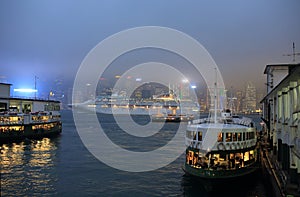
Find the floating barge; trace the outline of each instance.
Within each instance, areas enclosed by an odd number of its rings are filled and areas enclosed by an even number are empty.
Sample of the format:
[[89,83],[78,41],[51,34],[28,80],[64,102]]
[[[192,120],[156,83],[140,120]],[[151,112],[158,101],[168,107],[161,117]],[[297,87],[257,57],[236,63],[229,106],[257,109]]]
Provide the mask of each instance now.
[[0,83],[0,143],[12,142],[25,139],[39,138],[51,136],[60,134],[62,131],[62,126],[60,112],[60,102],[52,100],[32,99],[19,98],[9,97],[11,84]]

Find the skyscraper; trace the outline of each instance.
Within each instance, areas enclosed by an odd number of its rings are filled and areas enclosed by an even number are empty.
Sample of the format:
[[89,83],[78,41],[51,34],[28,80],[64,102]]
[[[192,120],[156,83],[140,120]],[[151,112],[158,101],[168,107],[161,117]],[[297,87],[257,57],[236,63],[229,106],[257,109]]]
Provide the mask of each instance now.
[[248,82],[246,86],[245,95],[245,100],[244,107],[243,111],[247,113],[251,113],[256,111],[257,107],[256,106],[256,88],[253,84],[252,82]]

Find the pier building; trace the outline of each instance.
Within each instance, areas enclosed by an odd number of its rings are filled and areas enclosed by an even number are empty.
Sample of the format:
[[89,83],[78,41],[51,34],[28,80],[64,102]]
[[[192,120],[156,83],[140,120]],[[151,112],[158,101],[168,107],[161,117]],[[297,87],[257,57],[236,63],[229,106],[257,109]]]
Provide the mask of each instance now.
[[34,138],[39,138],[48,137],[60,134],[62,131],[62,125],[60,113],[60,102],[52,100],[45,100],[34,98],[28,98],[10,97],[10,90],[11,84],[0,83],[0,144],[7,143]]
[[264,130],[263,130],[266,148],[264,149],[265,163],[264,167],[269,171],[277,188],[278,193],[284,196],[290,194],[294,196],[300,196],[300,64],[276,64],[274,65],[267,65],[264,72],[267,76],[267,94],[262,100],[263,110]]

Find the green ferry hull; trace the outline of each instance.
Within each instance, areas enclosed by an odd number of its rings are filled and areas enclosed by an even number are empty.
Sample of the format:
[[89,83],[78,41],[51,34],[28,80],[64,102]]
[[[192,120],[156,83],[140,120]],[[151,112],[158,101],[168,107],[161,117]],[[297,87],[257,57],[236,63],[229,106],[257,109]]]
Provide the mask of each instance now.
[[236,170],[215,170],[207,169],[195,168],[190,166],[185,163],[182,167],[183,170],[186,174],[201,178],[206,179],[211,179],[211,180],[235,178],[245,176],[256,172],[260,167],[260,166],[259,162],[255,162],[255,163],[247,167],[235,169]]

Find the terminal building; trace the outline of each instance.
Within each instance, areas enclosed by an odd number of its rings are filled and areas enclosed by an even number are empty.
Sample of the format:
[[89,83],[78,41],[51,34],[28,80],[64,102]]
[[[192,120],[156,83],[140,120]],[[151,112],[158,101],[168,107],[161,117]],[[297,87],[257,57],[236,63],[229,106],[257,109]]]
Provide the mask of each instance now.
[[0,83],[0,112],[9,111],[13,111],[21,113],[25,113],[41,111],[59,111],[60,109],[60,102],[58,101],[41,99],[31,98],[27,98],[11,97],[10,94],[10,89],[12,84],[4,83]]
[[10,92],[11,84],[0,83],[0,144],[5,143],[9,143],[28,139],[48,137],[62,133],[62,125],[60,113],[60,102],[52,100],[45,100],[33,98],[29,98],[11,97]]
[[300,187],[300,64],[277,64],[273,65],[267,65],[264,72],[267,77],[267,95],[263,98],[261,102],[263,106],[263,119],[265,123],[265,130],[266,136],[269,146],[267,153],[267,157],[270,159],[272,167],[271,168],[275,169],[273,175],[280,190],[286,194],[295,192],[299,195]]

